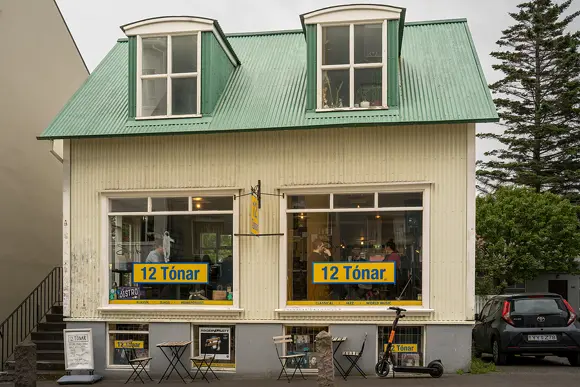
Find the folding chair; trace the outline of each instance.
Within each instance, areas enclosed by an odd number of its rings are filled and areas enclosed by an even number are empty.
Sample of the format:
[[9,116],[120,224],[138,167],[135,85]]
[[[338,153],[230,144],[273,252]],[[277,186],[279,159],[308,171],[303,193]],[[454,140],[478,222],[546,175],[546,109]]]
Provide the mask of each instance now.
[[[199,372],[203,380],[209,383],[207,376],[209,370],[218,381],[219,379],[211,367],[215,359],[215,355],[211,354],[207,354],[207,350],[203,355],[196,356],[190,359],[193,363],[196,368],[196,372],[193,378],[194,381],[197,376]],[[206,340],[205,347],[206,348],[212,347],[215,343],[221,339],[218,338],[213,338]],[[200,368],[205,367],[205,372]]]
[[[277,336],[273,337],[276,352],[282,368],[277,380],[279,380],[284,372],[289,384],[295,375],[297,370],[299,371],[303,379],[305,379],[301,369],[301,365],[304,358],[306,354],[304,353],[299,354],[281,355],[281,353],[284,353],[283,347],[288,343],[292,343],[293,341],[291,335],[286,335],[282,336]],[[296,363],[296,366],[291,376],[290,377],[286,371],[287,367],[290,360]],[[281,350],[280,352],[277,345],[281,345]]]
[[367,332],[365,335],[360,351],[344,351],[342,354],[351,364],[349,368],[346,371],[343,376],[344,380],[346,380],[353,368],[356,368],[360,375],[366,379],[366,375],[362,369],[357,364],[360,358],[362,357],[364,350],[367,338]]
[[121,342],[128,344],[122,348],[130,366],[132,367],[133,371],[125,383],[126,385],[132,378],[134,382],[138,379],[144,384],[145,384],[144,380],[143,380],[140,375],[143,371],[152,382],[153,380],[145,368],[152,359],[152,357],[145,357],[137,358],[135,349],[131,345],[133,340],[127,340]]

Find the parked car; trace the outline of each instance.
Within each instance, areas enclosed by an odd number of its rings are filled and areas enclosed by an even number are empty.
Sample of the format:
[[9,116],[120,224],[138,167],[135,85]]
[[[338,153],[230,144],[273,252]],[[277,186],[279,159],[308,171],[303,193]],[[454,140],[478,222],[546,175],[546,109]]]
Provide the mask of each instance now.
[[491,354],[495,363],[499,365],[508,363],[514,355],[535,356],[539,358],[549,355],[566,357],[572,366],[580,366],[580,323],[576,313],[569,303],[559,295],[550,293],[528,293],[524,294],[495,296],[486,303],[479,314],[474,315],[476,322],[472,332],[472,348],[474,357],[481,357],[483,353]]

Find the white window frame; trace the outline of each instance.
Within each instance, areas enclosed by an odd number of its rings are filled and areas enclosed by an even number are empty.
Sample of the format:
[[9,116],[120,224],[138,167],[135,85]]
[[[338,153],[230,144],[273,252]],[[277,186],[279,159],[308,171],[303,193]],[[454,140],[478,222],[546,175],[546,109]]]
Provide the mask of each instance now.
[[[153,119],[182,118],[201,117],[201,41],[202,35],[200,31],[187,32],[167,34],[149,34],[137,35],[136,85],[136,119]],[[181,36],[193,36],[194,34],[197,38],[197,71],[186,73],[172,73],[172,37]],[[160,74],[142,75],[142,38],[167,38],[167,57],[166,61],[167,67],[167,74]],[[197,86],[196,114],[172,115],[172,79],[185,78],[192,78],[196,76]],[[142,82],[148,79],[166,79],[167,97],[167,114],[160,116],[143,116],[142,95]]]
[[[243,311],[240,307],[240,274],[239,255],[240,249],[239,244],[233,240],[233,305],[199,305],[181,304],[183,305],[109,304],[109,277],[110,273],[109,266],[110,261],[109,252],[109,216],[148,216],[171,215],[217,215],[232,214],[233,234],[239,233],[239,222],[240,204],[239,195],[242,189],[226,188],[224,189],[202,190],[192,191],[188,190],[152,191],[99,191],[100,197],[101,227],[100,255],[101,261],[102,294],[101,305],[98,309],[104,311],[185,311],[208,312],[218,311],[222,313],[230,312],[239,313]],[[232,210],[194,211],[192,207],[193,197],[205,197],[231,197],[233,202]],[[147,198],[147,212],[109,212],[110,199],[130,199],[133,198]],[[152,198],[176,198],[189,197],[188,211],[152,211]]]
[[[356,186],[285,187],[278,188],[284,195],[280,200],[280,228],[282,235],[280,239],[280,248],[279,281],[280,285],[279,298],[279,309],[275,309],[277,313],[312,313],[328,312],[351,313],[355,314],[366,313],[375,314],[380,313],[395,314],[383,306],[354,306],[332,305],[319,306],[315,305],[288,305],[288,296],[287,292],[288,280],[288,243],[287,214],[313,212],[323,213],[342,212],[360,212],[379,211],[383,212],[410,211],[422,211],[422,259],[423,263],[422,270],[422,306],[412,305],[401,305],[410,313],[430,313],[434,311],[430,306],[430,204],[431,183],[424,182],[412,183],[374,184],[368,184]],[[420,191],[423,195],[423,205],[419,207],[396,207],[378,208],[378,194],[399,193],[416,193]],[[315,195],[318,194],[330,194],[330,209],[287,209],[287,203],[288,195]],[[360,193],[375,193],[374,208],[333,208],[333,194],[357,194]]]
[[[141,325],[145,324],[141,322],[124,322],[120,323],[114,322],[107,322],[106,325],[106,369],[124,370],[131,369],[131,365],[112,364],[111,353],[111,340],[110,338],[111,334],[137,334],[148,335],[149,337],[148,344],[149,342],[149,349],[148,347],[149,356],[151,355],[150,328],[150,323],[144,323],[148,326],[149,330],[145,331],[136,331],[114,330],[110,330],[110,325],[114,324],[119,325],[121,324],[128,325],[136,324]],[[150,370],[150,363],[144,368],[148,371]]]
[[[371,110],[388,109],[387,96],[387,78],[388,74],[387,63],[387,19],[380,20],[367,20],[356,22],[328,23],[320,23],[316,24],[317,28],[317,107],[316,111],[366,110]],[[381,36],[382,40],[382,62],[374,63],[354,63],[355,50],[354,47],[354,25],[369,25],[371,24],[382,24],[382,30]],[[382,106],[378,107],[367,107],[369,108],[354,107],[355,95],[355,82],[354,77],[355,69],[371,69],[374,68],[382,68],[381,92],[382,100]],[[349,64],[325,65],[322,64],[322,55],[324,48],[322,40],[322,30],[326,27],[334,27],[337,26],[349,26]],[[349,70],[349,102],[347,107],[337,108],[324,108],[322,104],[323,74],[324,70]]]

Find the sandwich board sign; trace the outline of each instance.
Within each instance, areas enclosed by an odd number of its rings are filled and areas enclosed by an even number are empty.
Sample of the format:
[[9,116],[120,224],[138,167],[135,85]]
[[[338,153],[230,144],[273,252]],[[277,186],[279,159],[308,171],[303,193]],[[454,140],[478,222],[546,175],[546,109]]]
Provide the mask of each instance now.
[[65,367],[66,371],[94,371],[94,357],[92,331],[91,328],[85,328],[83,329],[63,329],[64,337]]
[[[94,374],[94,352],[92,332],[91,328],[85,328],[81,329],[64,329],[63,332],[64,339],[65,369],[68,372],[56,382],[61,385],[68,384],[93,384],[101,380],[102,376]],[[80,372],[85,371],[89,374],[71,374],[72,371]]]

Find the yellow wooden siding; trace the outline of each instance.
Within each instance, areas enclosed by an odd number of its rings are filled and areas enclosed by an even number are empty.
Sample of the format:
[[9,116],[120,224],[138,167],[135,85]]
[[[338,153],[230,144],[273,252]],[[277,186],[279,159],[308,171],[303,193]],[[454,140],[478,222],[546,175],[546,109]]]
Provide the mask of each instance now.
[[[100,249],[100,233],[99,190],[187,189],[226,187],[239,187],[247,190],[261,179],[263,192],[270,193],[280,187],[289,186],[424,181],[432,182],[431,201],[430,289],[431,306],[436,312],[429,316],[409,316],[406,321],[463,321],[466,315],[466,228],[467,140],[474,135],[467,125],[433,125],[362,128],[351,128],[179,136],[71,140],[71,319],[113,318],[98,309],[103,296],[100,259],[107,259]],[[126,312],[114,314],[116,320],[169,320],[191,321],[204,319],[273,320],[278,318],[274,310],[279,307],[279,237],[252,238],[243,237],[236,240],[240,245],[240,306],[245,311],[239,316],[208,315],[200,316],[179,312]],[[260,231],[264,233],[279,233],[279,206],[277,197],[263,196]],[[352,320],[383,321],[391,318],[376,316],[342,316],[328,317],[303,315],[284,318],[292,320]],[[240,233],[250,233],[250,199],[240,198]]]

